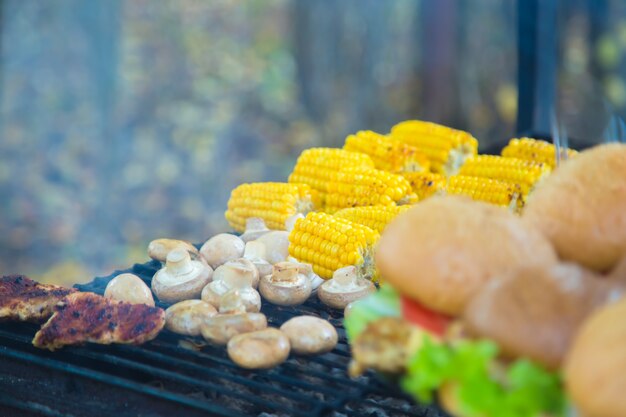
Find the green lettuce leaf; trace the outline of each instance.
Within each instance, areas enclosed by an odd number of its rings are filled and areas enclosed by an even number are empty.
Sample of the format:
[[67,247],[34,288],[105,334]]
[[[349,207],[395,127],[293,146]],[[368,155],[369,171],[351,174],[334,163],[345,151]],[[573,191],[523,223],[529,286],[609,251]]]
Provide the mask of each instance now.
[[376,292],[363,299],[354,302],[349,315],[344,320],[344,325],[349,340],[352,341],[366,328],[369,323],[383,317],[400,317],[401,313],[400,302],[398,294],[394,289],[387,285],[382,285],[380,289]]
[[564,397],[560,376],[522,358],[511,364],[495,378],[493,369],[498,352],[497,346],[489,341],[460,341],[450,345],[438,343],[425,336],[423,344],[410,359],[406,373],[402,381],[402,388],[426,404],[433,401],[434,392],[446,382],[456,384],[458,403],[461,410],[469,416],[528,417],[536,417],[542,413],[549,413],[555,416],[563,416],[566,401]]

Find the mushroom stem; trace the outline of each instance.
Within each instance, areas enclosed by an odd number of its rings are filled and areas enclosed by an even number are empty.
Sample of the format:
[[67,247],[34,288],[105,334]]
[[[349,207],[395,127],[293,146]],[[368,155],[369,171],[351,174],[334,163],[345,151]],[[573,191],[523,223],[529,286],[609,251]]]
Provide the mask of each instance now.
[[219,314],[236,314],[245,313],[246,309],[242,298],[238,290],[234,289],[229,291],[223,295],[220,301]]
[[294,264],[290,264],[292,265],[275,266],[272,278],[274,282],[292,282],[296,280],[299,273],[298,265]]
[[251,217],[246,219],[245,231],[248,232],[259,231],[263,231],[268,230],[267,226],[262,218],[255,217]]
[[170,252],[167,256],[166,261],[166,267],[170,270],[172,274],[177,275],[181,275],[190,273],[193,269],[193,265],[191,261],[190,254],[184,249],[175,249]]
[[355,266],[348,266],[339,269],[334,272],[333,279],[341,286],[349,286],[355,283],[357,278],[357,270]]

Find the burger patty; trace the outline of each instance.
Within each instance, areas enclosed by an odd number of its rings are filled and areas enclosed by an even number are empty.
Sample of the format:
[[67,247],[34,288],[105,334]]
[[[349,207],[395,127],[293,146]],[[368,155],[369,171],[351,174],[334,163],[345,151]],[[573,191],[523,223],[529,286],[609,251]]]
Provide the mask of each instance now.
[[0,277],[0,319],[40,322],[50,317],[53,312],[54,306],[66,296],[75,292],[77,290],[54,285],[41,284],[23,275],[9,275]]
[[103,344],[119,343],[128,344],[140,344],[155,338],[165,324],[165,314],[163,309],[142,304],[132,304],[105,298],[96,294],[76,292],[68,296],[55,307],[55,312],[36,334],[33,340],[33,346],[54,350],[63,346],[88,342]]

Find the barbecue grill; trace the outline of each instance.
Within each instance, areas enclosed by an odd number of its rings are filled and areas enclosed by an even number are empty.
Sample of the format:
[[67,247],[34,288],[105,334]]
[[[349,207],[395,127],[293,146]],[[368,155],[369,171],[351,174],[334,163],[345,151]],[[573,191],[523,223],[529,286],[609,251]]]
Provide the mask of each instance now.
[[[56,352],[43,351],[32,346],[31,341],[39,326],[21,323],[0,324],[0,416],[89,416],[100,415],[131,416],[257,416],[261,417],[312,416],[387,416],[444,417],[444,413],[435,408],[416,405],[394,385],[371,373],[356,379],[349,379],[346,373],[350,355],[342,322],[344,312],[330,309],[318,301],[316,297],[311,297],[303,306],[281,307],[264,303],[263,310],[270,326],[277,327],[292,317],[303,314],[314,315],[328,320],[338,329],[339,343],[333,351],[320,356],[305,357],[292,355],[287,362],[274,369],[265,371],[243,370],[229,360],[224,347],[198,346],[201,339],[186,338],[164,329],[155,340],[139,346],[119,345],[91,345],[66,347]],[[76,289],[103,294],[107,283],[118,274],[129,272],[139,276],[149,285],[153,275],[161,267],[159,262],[152,261],[94,280],[86,285],[76,285]]]

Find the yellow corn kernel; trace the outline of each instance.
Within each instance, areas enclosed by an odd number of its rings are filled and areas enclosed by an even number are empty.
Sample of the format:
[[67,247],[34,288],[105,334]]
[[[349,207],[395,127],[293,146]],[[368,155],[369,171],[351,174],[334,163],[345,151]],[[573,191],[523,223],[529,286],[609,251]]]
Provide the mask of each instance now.
[[410,205],[404,205],[400,206],[373,206],[361,207],[345,208],[338,211],[333,215],[336,217],[340,217],[365,226],[377,231],[378,233],[382,233],[384,229],[396,216],[410,208]]
[[417,201],[417,196],[413,193],[410,185],[404,177],[384,171],[370,168],[356,167],[350,167],[337,171],[328,185],[325,208],[326,212],[333,213],[340,209],[349,207],[370,206],[380,205],[385,206],[392,206],[398,204],[409,204]]
[[[506,147],[502,150],[501,155],[505,157],[510,157],[539,163],[548,165],[553,170],[556,166],[556,146],[546,141],[529,138],[518,138],[520,139],[515,138],[510,140]],[[576,156],[578,152],[572,149],[567,149],[566,152],[568,159]]]
[[428,157],[431,163],[431,170],[436,173],[447,175],[455,175],[466,159],[477,154],[478,141],[469,133],[433,123],[416,120],[410,120],[399,123],[392,127],[390,137],[399,141],[413,146]]
[[413,191],[417,196],[420,201],[433,195],[439,191],[444,189],[446,185],[446,177],[441,174],[422,172],[418,173],[403,173],[402,176],[408,181],[411,186]]
[[343,149],[366,154],[374,161],[376,168],[394,173],[409,172],[417,172],[428,171],[430,167],[430,162],[428,158],[414,147],[380,134],[370,131],[360,131],[355,134],[349,135],[346,139]]
[[480,155],[467,160],[460,170],[458,175],[481,177],[499,180],[520,185],[522,196],[526,196],[532,190],[536,183],[549,174],[550,169],[547,165],[515,158],[510,158],[492,155]]
[[373,259],[373,246],[379,238],[378,232],[360,224],[324,213],[318,212],[311,212],[304,218],[298,219],[289,235],[289,254],[301,262],[312,264],[314,272],[324,279],[332,278],[334,271],[342,267],[352,265],[356,266],[360,276],[372,279],[376,277]]
[[288,180],[289,183],[297,183],[306,184],[319,193],[321,203],[324,204],[328,186],[331,179],[337,171],[345,167],[365,167],[374,168],[374,163],[369,156],[360,153],[347,151],[342,149],[328,148],[313,148],[303,151],[300,155]]
[[457,175],[448,178],[448,182],[446,186],[446,193],[450,195],[464,195],[476,200],[482,201],[501,206],[509,207],[513,211],[517,212],[521,209],[523,202],[520,187],[515,184],[488,178]]
[[271,182],[257,183],[243,184],[235,188],[231,193],[225,217],[233,229],[242,233],[245,229],[246,219],[252,217],[262,218],[270,229],[279,230],[284,230],[286,220],[297,213],[306,214],[320,207],[319,195],[306,184],[294,184]]

